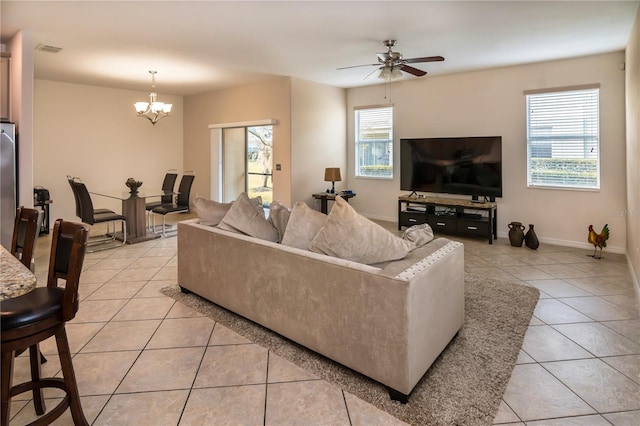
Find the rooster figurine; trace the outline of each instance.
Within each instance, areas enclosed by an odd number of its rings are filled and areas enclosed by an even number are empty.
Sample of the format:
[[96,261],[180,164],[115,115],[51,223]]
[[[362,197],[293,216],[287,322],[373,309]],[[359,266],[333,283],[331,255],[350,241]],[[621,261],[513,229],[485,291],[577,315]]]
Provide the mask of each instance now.
[[[589,230],[588,241],[589,243],[594,245],[594,254],[589,256],[595,259],[602,259],[602,249],[606,246],[606,242],[609,237],[609,233],[608,224],[605,224],[600,234],[597,234],[594,230],[592,225],[589,226]],[[600,255],[596,258],[596,253],[598,248],[600,248]]]

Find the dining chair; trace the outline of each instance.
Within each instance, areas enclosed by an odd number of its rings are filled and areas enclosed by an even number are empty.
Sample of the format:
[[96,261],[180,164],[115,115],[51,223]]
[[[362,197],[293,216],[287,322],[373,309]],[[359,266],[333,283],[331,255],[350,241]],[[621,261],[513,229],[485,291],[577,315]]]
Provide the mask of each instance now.
[[[72,182],[75,180],[81,180],[77,177],[72,177],[67,175],[68,182],[71,187],[75,202],[76,206],[76,215],[79,219],[82,217],[80,200],[76,189]],[[115,213],[113,210],[101,208],[99,209],[94,209],[94,214],[109,213]]]
[[[36,288],[30,292],[14,298],[3,300],[0,305],[1,343],[1,409],[0,426],[8,426],[10,418],[10,398],[25,392],[32,390],[35,410],[38,415],[45,415],[32,424],[49,424],[70,408],[74,425],[89,425],[82,410],[65,327],[65,323],[73,319],[79,308],[78,288],[88,239],[88,232],[83,224],[65,221],[58,219],[54,225],[46,286]],[[41,363],[38,343],[54,335],[62,371],[62,378],[57,377],[45,378],[41,377]],[[31,381],[12,386],[12,375],[15,352],[28,349],[30,354]],[[43,388],[61,388],[66,394],[62,401],[47,413],[43,396]],[[60,280],[64,280],[64,287],[58,286]]]
[[[145,203],[145,208],[147,216],[147,228],[152,230],[151,217],[151,212],[154,208],[159,207],[164,204],[172,204],[173,194],[168,194],[160,197],[160,201],[154,201]],[[162,190],[168,192],[173,192],[176,180],[177,180],[178,172],[176,169],[169,169],[165,176],[163,180],[162,186]]]
[[178,189],[178,194],[175,198],[175,202],[164,204],[156,208],[152,209],[153,219],[153,229],[155,230],[156,226],[155,219],[155,214],[159,214],[162,215],[162,236],[167,237],[166,215],[178,213],[188,213],[190,210],[190,203],[189,205],[191,187],[195,178],[195,172],[191,171],[185,171],[181,179]]
[[21,206],[17,209],[15,219],[10,252],[23,263],[24,266],[33,271],[34,264],[33,260],[36,243],[42,221],[42,216],[39,211],[35,209],[27,208]]
[[[126,245],[127,231],[126,220],[125,216],[116,213],[111,210],[106,209],[98,210],[94,209],[91,197],[84,183],[78,179],[74,179],[70,182],[75,192],[74,195],[77,195],[79,206],[80,217],[83,223],[91,225],[99,223],[108,223],[120,221],[122,224],[122,230],[123,238],[122,245]],[[116,228],[114,223],[114,229],[110,236],[106,234],[102,236],[97,237],[88,244],[89,248],[110,243],[116,240]],[[88,250],[89,253],[119,247],[120,245],[115,246],[110,244],[104,247]]]

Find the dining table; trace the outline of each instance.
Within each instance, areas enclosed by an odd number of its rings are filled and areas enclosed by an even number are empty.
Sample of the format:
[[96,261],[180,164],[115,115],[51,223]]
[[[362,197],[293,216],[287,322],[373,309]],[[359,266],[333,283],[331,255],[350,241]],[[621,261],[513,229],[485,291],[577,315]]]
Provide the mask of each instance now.
[[18,259],[2,246],[0,246],[0,301],[17,297],[32,291],[36,286],[37,280],[35,275]]
[[[160,233],[152,232],[148,232],[146,222],[146,211],[145,207],[147,198],[158,198],[168,195],[172,196],[177,194],[176,192],[153,188],[151,189],[139,190],[135,193],[128,190],[106,190],[88,191],[93,195],[121,200],[122,204],[122,215],[125,217],[127,226],[127,234],[126,243],[133,244],[142,242],[162,237]],[[116,232],[116,237],[122,241],[123,237],[121,232]]]

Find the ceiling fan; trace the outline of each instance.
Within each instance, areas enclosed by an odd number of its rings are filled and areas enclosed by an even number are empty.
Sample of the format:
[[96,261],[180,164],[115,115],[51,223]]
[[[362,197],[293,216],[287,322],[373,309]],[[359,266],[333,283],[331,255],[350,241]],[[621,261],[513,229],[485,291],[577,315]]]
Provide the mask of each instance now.
[[374,66],[379,67],[364,78],[366,79],[377,71],[380,71],[377,78],[391,80],[402,77],[402,71],[403,71],[418,77],[426,75],[426,71],[407,65],[412,63],[431,62],[444,61],[444,57],[440,56],[433,56],[404,59],[402,54],[392,50],[396,43],[396,40],[386,40],[382,43],[387,48],[387,52],[377,53],[378,63],[352,66],[338,68],[338,70],[368,66]]

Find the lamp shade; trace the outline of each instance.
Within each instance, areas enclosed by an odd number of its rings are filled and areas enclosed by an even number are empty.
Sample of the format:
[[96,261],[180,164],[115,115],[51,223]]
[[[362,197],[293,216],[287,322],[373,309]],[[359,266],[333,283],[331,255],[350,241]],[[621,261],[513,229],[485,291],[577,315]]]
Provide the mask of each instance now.
[[325,172],[324,180],[328,182],[332,182],[341,181],[341,177],[340,168],[327,168],[326,167]]

